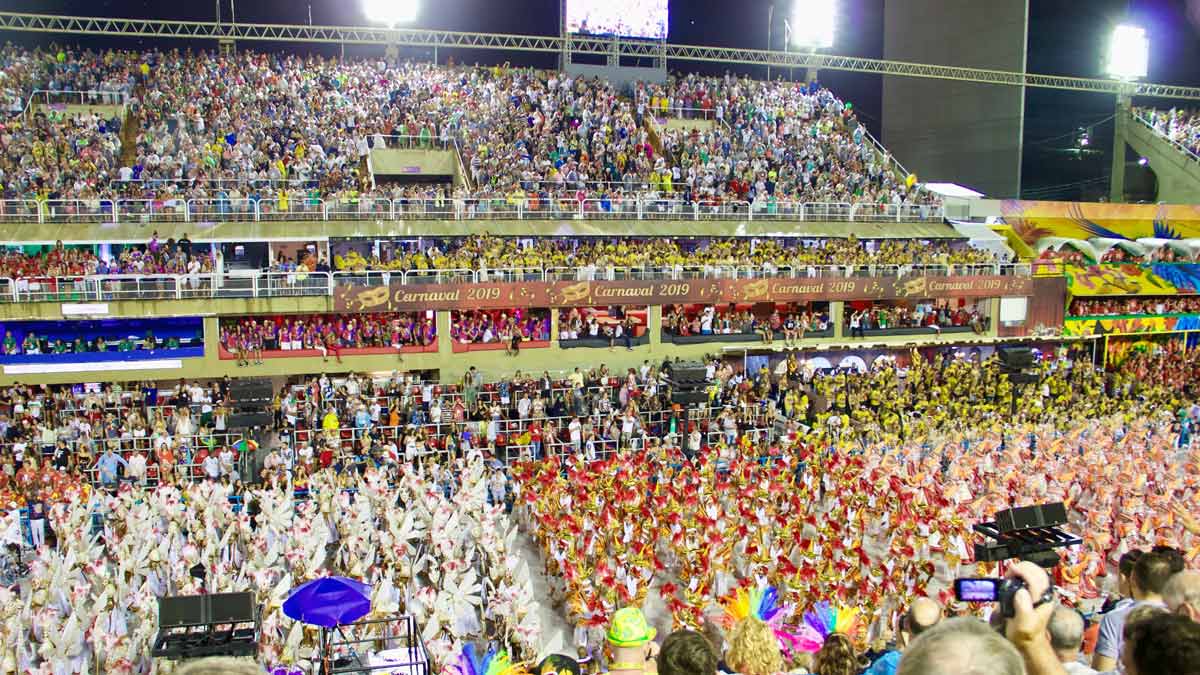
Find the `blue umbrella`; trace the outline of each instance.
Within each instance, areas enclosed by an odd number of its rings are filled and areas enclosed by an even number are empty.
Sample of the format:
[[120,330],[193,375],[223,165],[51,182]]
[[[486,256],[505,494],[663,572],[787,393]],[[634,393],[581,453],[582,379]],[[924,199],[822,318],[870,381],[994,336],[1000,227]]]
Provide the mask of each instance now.
[[284,615],[307,624],[331,628],[338,625],[352,623],[369,613],[371,606],[369,585],[349,578],[333,576],[315,579],[293,589],[283,604]]

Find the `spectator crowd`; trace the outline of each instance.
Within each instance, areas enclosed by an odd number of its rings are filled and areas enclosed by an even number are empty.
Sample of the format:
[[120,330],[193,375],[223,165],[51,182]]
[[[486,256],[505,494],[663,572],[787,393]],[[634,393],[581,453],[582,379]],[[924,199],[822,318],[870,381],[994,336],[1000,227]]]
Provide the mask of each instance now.
[[945,328],[968,328],[977,333],[986,332],[989,319],[979,305],[952,307],[948,302],[928,300],[911,305],[901,304],[871,303],[867,306],[860,306],[856,303],[851,303],[844,308],[843,322],[852,337],[862,337],[865,331],[917,328],[928,328],[939,333]]
[[1138,297],[1078,298],[1072,301],[1070,307],[1070,317],[1134,315],[1188,314],[1200,312],[1200,298],[1186,295],[1174,296]]
[[1200,157],[1200,114],[1195,110],[1172,108],[1168,110],[1163,110],[1148,108],[1138,108],[1135,113],[1147,120],[1156,131],[1182,146],[1194,156]]
[[390,348],[399,351],[411,346],[425,347],[436,344],[436,325],[432,318],[412,312],[391,313],[282,316],[278,317],[222,319],[220,340],[223,347],[237,358],[239,365],[261,364],[265,352],[281,352],[311,350],[320,351],[325,359],[332,353],[340,364],[342,351],[348,349],[369,349]]
[[395,249],[389,258],[349,256],[334,260],[336,269],[359,270],[377,269],[397,271],[451,269],[532,269],[566,267],[591,269],[597,276],[609,267],[685,266],[758,266],[777,269],[793,268],[801,275],[809,273],[809,269],[827,265],[855,266],[986,265],[1001,262],[990,252],[955,243],[919,240],[862,240],[852,235],[844,239],[732,238],[685,239],[677,238],[540,238],[534,239],[492,236],[484,234],[458,239],[432,239],[428,245],[406,249]]
[[[325,199],[343,210],[374,211],[376,199],[453,201],[457,210],[488,210],[528,200],[528,209],[594,200],[607,210],[619,210],[632,197],[706,204],[729,202],[859,202],[875,204],[928,204],[932,197],[897,174],[890,158],[867,138],[851,107],[818,85],[688,76],[663,86],[640,83],[627,92],[606,81],[508,66],[457,67],[245,51],[232,55],[193,50],[97,51],[55,47],[28,51],[9,46],[0,57],[6,67],[3,93],[11,114],[37,89],[73,91],[72,87],[97,86],[97,101],[125,101],[134,125],[133,147],[121,151],[120,122],[85,114],[62,120],[40,111],[28,119],[12,114],[4,127],[3,187],[9,199],[76,199],[99,211],[101,200],[123,197],[152,200],[167,207],[196,199],[200,212],[243,209],[251,199],[267,210],[306,212]],[[374,147],[436,147],[457,148],[469,183],[449,194],[444,188],[414,191],[398,185],[374,186],[364,160]],[[656,133],[647,122],[649,116],[692,100],[716,108],[719,124],[707,131]]]

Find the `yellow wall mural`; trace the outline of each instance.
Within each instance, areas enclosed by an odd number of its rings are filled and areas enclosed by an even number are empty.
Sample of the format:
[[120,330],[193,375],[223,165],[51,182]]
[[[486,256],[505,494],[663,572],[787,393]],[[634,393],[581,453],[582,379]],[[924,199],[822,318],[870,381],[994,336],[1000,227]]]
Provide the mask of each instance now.
[[1002,203],[1003,218],[1028,245],[1047,237],[1061,237],[1074,239],[1107,238],[1125,239],[1154,238],[1177,239],[1200,238],[1200,205],[1150,205],[1007,200]]
[[1071,297],[1134,295],[1188,295],[1197,293],[1200,288],[1200,264],[1176,263],[1111,264],[1089,265],[1091,266],[1067,265],[1063,268],[1067,280],[1068,292]]
[[1200,329],[1200,315],[1159,315],[1157,316],[1127,316],[1065,319],[1063,329],[1063,335],[1070,337],[1082,336],[1143,333],[1156,333]]

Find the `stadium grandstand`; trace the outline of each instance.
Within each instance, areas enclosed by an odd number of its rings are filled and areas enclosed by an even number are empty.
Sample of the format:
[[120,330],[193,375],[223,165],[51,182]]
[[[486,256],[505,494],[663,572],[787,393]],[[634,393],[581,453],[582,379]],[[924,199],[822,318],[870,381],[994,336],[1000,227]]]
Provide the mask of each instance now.
[[[787,0],[767,10],[767,48],[702,47],[734,30],[668,0],[561,0],[546,36],[501,30],[512,18],[480,11],[497,33],[429,29],[440,8],[365,1],[353,20],[288,22],[235,20],[233,2],[200,21],[1,13],[0,177],[0,673],[452,674],[1033,675],[1200,673],[1200,389],[1200,84],[1151,84],[1136,11],[1114,31],[1105,77],[1034,74],[996,59],[976,68],[897,58],[913,45],[884,44],[885,59],[836,55],[835,27],[867,17],[876,0]],[[1067,97],[1112,96],[1111,116],[1081,127],[1060,110],[1073,162],[1105,166],[1070,189],[1108,188],[1105,201],[1045,201],[972,189],[1027,182],[1046,142],[1022,155],[1023,133],[955,121],[1043,88]],[[927,87],[944,92],[946,113],[915,122],[929,131],[924,152],[888,130],[901,103]],[[980,7],[980,45],[926,45],[1000,54],[1007,24]],[[956,3],[900,1],[909,17],[887,16],[887,36],[933,11]],[[863,105],[847,72],[869,80],[884,100]],[[958,157],[941,156],[946,134],[962,134]],[[1021,48],[1039,15],[1024,8]],[[1090,148],[1111,127],[1111,153]]]

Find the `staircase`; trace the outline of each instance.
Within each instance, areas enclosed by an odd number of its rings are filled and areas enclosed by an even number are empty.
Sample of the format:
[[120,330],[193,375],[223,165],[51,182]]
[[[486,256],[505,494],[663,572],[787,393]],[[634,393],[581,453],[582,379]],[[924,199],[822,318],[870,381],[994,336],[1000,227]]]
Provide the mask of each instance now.
[[[121,134],[121,147],[120,166],[133,166],[136,161],[137,154],[136,149],[136,140],[142,125],[142,119],[139,113],[126,106],[126,113],[122,121]],[[133,95],[141,100],[144,95],[144,85],[138,84]]]

